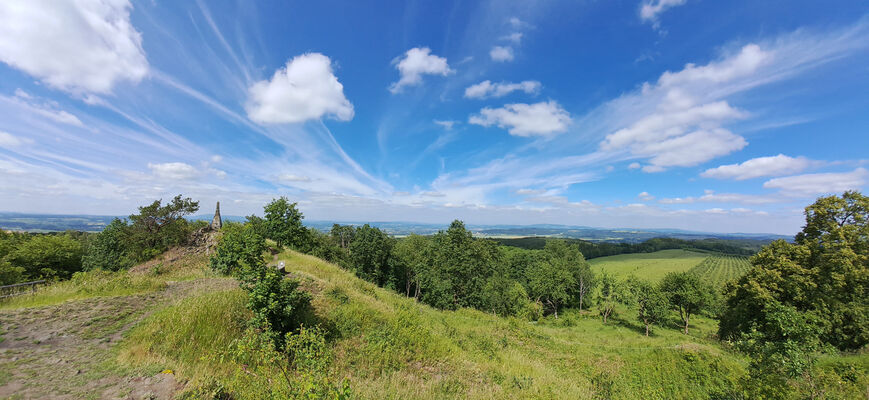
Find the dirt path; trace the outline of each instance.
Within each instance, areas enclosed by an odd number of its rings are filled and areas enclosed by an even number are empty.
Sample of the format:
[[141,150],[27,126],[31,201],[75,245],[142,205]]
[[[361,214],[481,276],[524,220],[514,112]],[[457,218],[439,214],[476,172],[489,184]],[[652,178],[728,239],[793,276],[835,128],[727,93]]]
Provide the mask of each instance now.
[[183,386],[176,382],[172,374],[158,374],[154,376],[126,376],[112,369],[113,348],[127,330],[156,307],[168,305],[193,293],[237,287],[235,281],[224,279],[203,279],[194,281],[172,283],[164,291],[131,296],[86,299],[57,305],[24,309],[0,311],[0,395],[0,399],[168,399]]

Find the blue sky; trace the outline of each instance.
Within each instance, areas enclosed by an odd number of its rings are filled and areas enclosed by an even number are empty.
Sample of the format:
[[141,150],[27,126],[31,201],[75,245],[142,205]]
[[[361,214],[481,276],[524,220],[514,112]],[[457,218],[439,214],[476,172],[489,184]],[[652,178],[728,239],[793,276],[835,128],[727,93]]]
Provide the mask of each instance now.
[[457,217],[475,225],[552,223],[606,227],[673,228],[723,232],[795,233],[802,224],[802,208],[821,195],[868,188],[869,161],[869,6],[863,1],[712,1],[708,0],[307,2],[239,1],[11,0],[0,3],[0,211],[126,215],[138,205],[179,193],[201,200],[206,213],[218,199],[226,215],[256,214],[269,199],[283,194],[297,203],[308,218],[318,220],[447,222]]

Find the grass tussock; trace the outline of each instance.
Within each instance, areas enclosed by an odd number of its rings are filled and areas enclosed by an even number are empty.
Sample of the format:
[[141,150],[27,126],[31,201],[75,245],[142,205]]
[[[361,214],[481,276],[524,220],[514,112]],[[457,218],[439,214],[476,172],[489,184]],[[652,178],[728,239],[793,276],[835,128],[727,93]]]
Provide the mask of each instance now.
[[[129,332],[119,352],[119,360],[126,364],[158,371],[168,369],[175,370],[187,377],[204,378],[204,373],[210,375],[219,372],[221,362],[212,364],[215,360],[210,357],[219,355],[241,336],[250,313],[246,308],[246,295],[241,289],[231,289],[201,294],[188,298],[154,313]],[[207,365],[213,365],[208,368],[201,368]]]

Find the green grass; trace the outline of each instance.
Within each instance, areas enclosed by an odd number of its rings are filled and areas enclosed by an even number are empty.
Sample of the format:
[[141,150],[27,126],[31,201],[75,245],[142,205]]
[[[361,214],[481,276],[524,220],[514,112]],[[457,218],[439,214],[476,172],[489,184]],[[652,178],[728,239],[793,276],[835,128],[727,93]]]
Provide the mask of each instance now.
[[[127,296],[166,289],[168,281],[180,281],[196,279],[213,275],[207,266],[208,258],[204,253],[190,256],[180,257],[172,262],[158,263],[155,259],[127,271],[114,271],[96,270],[77,273],[69,280],[56,282],[40,288],[34,294],[26,294],[6,299],[0,300],[0,309],[11,309],[52,305],[68,301],[97,297]],[[140,268],[147,265],[151,268]]]
[[747,272],[752,267],[747,257],[720,255],[713,255],[705,259],[698,265],[690,269],[690,272],[694,273],[717,286],[723,286],[726,282],[737,279]]
[[[314,294],[313,304],[317,320],[327,329],[333,360],[328,370],[332,381],[348,379],[357,397],[377,399],[504,398],[590,398],[595,397],[665,399],[705,398],[733,385],[745,372],[745,359],[720,348],[711,337],[716,329],[714,321],[697,317],[688,336],[682,334],[675,327],[654,329],[652,337],[644,337],[632,311],[625,309],[607,326],[592,314],[567,311],[557,320],[549,318],[537,323],[497,317],[477,310],[439,311],[356,278],[352,273],[313,257],[290,252],[279,255],[302,281],[302,287]],[[238,290],[194,297],[152,315],[126,338],[119,360],[130,365],[147,366],[153,371],[170,368],[197,385],[213,385],[216,380],[240,399],[262,396],[226,357],[222,357],[231,340],[241,334],[244,299]]]
[[677,249],[675,250],[666,250],[650,253],[625,254],[591,259],[589,262],[594,272],[599,273],[605,272],[623,278],[632,274],[640,278],[655,282],[660,281],[668,272],[681,272],[690,270],[704,261],[710,254]]

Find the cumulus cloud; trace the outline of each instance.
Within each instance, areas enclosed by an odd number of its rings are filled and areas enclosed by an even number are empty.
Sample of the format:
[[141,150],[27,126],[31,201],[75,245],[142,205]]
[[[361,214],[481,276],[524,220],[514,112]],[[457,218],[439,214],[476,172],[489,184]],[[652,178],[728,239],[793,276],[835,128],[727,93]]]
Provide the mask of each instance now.
[[295,57],[287,63],[285,67],[277,70],[271,79],[255,83],[249,89],[246,111],[250,119],[259,123],[296,123],[328,116],[343,121],[351,120],[354,115],[354,107],[343,93],[343,86],[334,75],[330,60],[327,56],[317,53],[309,53]]
[[490,51],[490,57],[493,61],[500,62],[506,62],[514,60],[514,52],[512,47],[508,46],[494,46]]
[[644,192],[639,193],[637,197],[641,200],[644,201],[650,201],[655,199],[655,196],[653,196],[647,192],[644,191]]
[[685,4],[687,0],[645,0],[640,7],[640,16],[642,21],[652,23],[654,26],[658,27],[658,16],[663,12],[670,8]]
[[851,172],[837,173],[825,173],[807,174],[771,179],[763,184],[763,188],[770,188],[779,189],[781,193],[794,196],[813,196],[823,194],[832,194],[839,193],[849,190],[861,190],[866,183],[869,176],[869,171],[863,168],[858,168]]
[[395,59],[393,63],[400,74],[400,79],[391,85],[389,89],[392,93],[398,93],[406,86],[413,86],[421,84],[423,75],[437,75],[446,76],[455,72],[449,66],[446,58],[437,56],[432,54],[430,49],[426,47],[417,47],[409,50],[402,56]]
[[471,86],[465,89],[464,98],[470,98],[481,99],[502,97],[516,91],[521,91],[530,94],[538,94],[542,86],[540,82],[528,80],[517,83],[507,82],[493,83],[487,80]]
[[169,163],[150,163],[147,165],[155,177],[175,181],[181,181],[193,179],[201,175],[200,171],[196,168],[188,164],[180,162],[173,162]]
[[693,166],[744,148],[747,144],[744,138],[733,133],[724,127],[728,123],[748,117],[748,113],[733,107],[726,100],[704,101],[709,89],[752,75],[770,60],[771,55],[755,44],[745,46],[737,53],[718,61],[701,66],[687,64],[682,70],[675,72],[665,72],[654,85],[646,84],[638,94],[612,103],[619,104],[621,100],[630,101],[626,107],[641,105],[652,108],[644,111],[632,110],[638,115],[630,125],[607,135],[600,145],[603,150],[627,150],[633,154],[650,158],[650,164],[643,167],[646,172],[663,171],[669,167],[682,166]]
[[742,163],[725,165],[714,168],[708,169],[700,175],[709,178],[724,179],[743,180],[760,177],[785,175],[797,173],[802,171],[811,165],[811,161],[803,157],[794,158],[781,154],[774,156],[753,158]]
[[564,132],[571,122],[571,116],[556,101],[550,101],[531,104],[508,104],[500,108],[494,109],[486,107],[482,109],[478,115],[472,115],[469,119],[469,123],[488,127],[494,125],[508,130],[511,135],[524,137],[537,136],[548,136]]
[[138,82],[147,75],[149,66],[141,44],[141,36],[130,23],[131,4],[125,0],[68,1],[40,0],[7,0],[0,3],[0,60],[37,78],[48,85],[68,92],[80,94],[87,92],[109,93],[118,81]]

